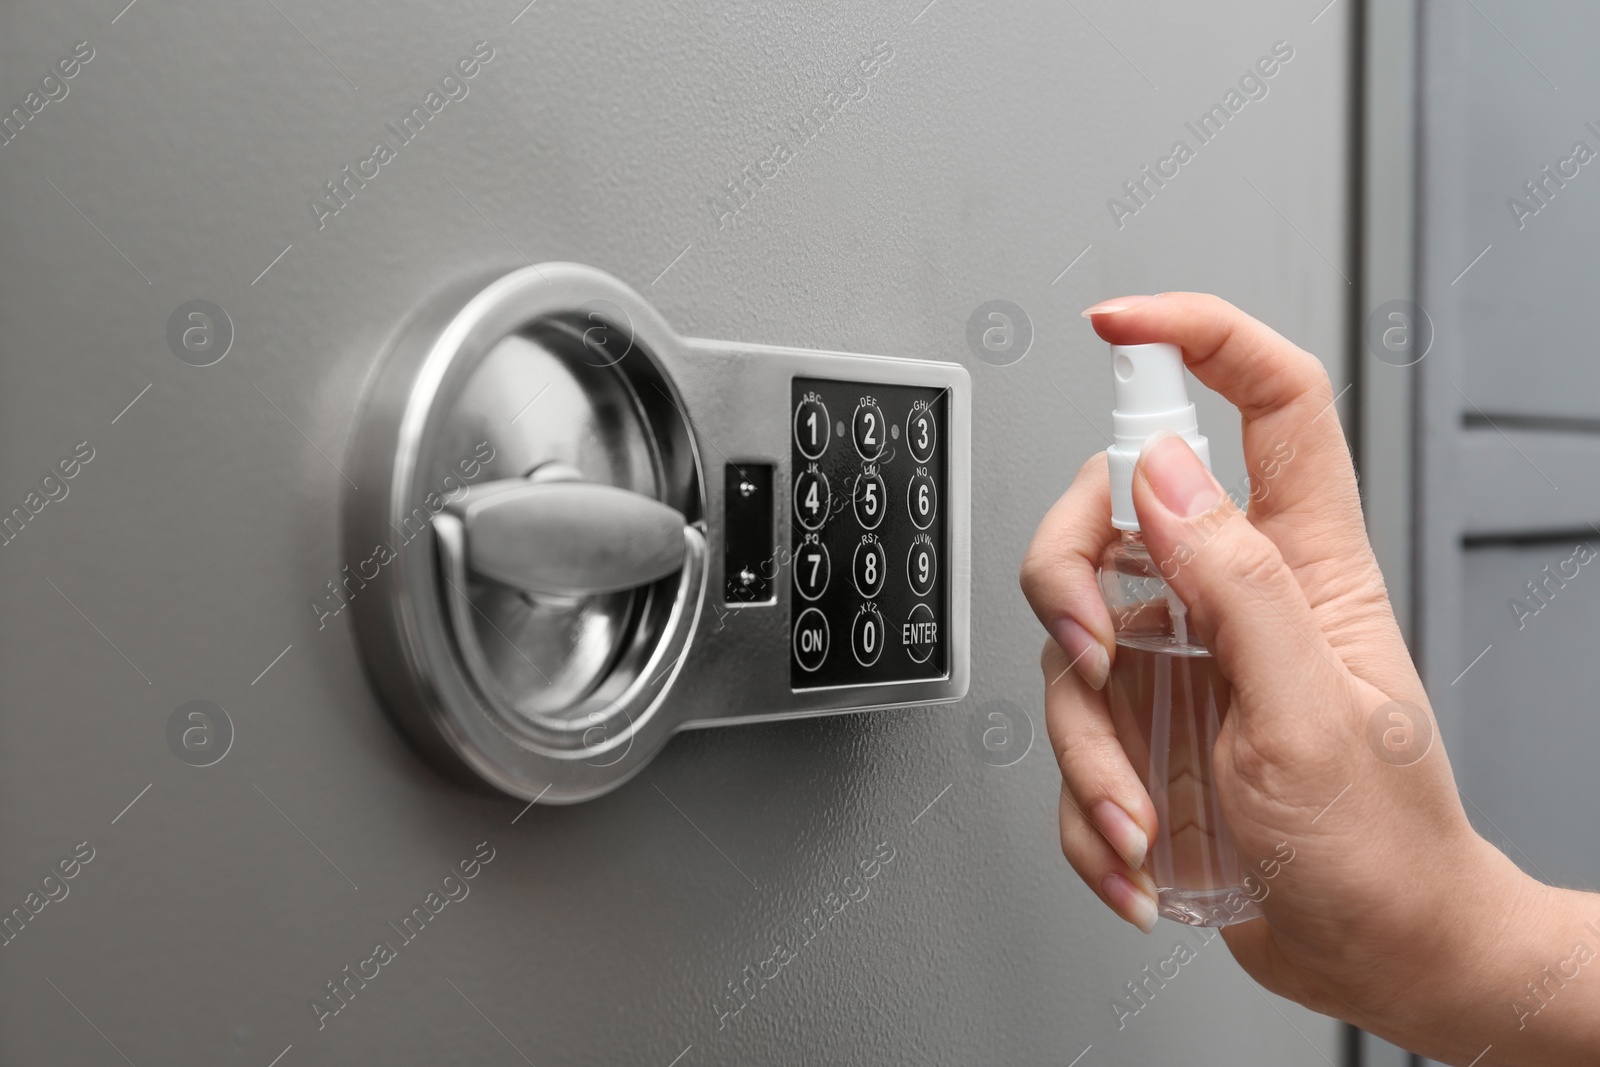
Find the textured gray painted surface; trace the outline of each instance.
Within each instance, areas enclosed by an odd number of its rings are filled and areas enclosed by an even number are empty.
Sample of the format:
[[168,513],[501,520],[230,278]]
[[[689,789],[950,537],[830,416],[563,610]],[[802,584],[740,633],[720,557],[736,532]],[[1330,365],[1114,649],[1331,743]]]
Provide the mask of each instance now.
[[[121,14],[94,4],[32,4],[0,14],[0,102],[12,107],[81,39],[95,56],[0,154],[0,483],[9,509],[83,440],[95,456],[1,553],[0,890],[9,909],[80,840],[95,856],[0,956],[0,1059],[7,1063],[269,1063],[407,1063],[749,1063],[1044,1063],[1123,1064],[1320,1063],[1337,1045],[1334,1025],[1257,994],[1214,943],[1119,1034],[1110,1001],[1141,968],[1171,954],[1176,927],[1145,939],[1108,916],[1059,859],[1055,768],[1042,743],[1016,767],[988,767],[968,747],[972,708],[1001,698],[1029,708],[1041,736],[1038,630],[1014,585],[1032,526],[1108,425],[1102,350],[1075,313],[1101,295],[1179,288],[1220,290],[1330,360],[1343,350],[1347,34],[1343,8],[1244,2],[1134,10],[1105,2],[875,6],[536,4],[384,5],[214,5],[143,0]],[[963,707],[710,731],[676,739],[647,773],[615,795],[571,810],[534,810],[450,788],[412,756],[370,695],[343,619],[319,632],[308,603],[338,571],[339,464],[364,376],[407,309],[452,279],[526,258],[590,262],[643,290],[685,334],[964,360],[974,372],[974,686]],[[320,231],[306,204],[480,39],[496,50],[464,100],[451,103]],[[713,1006],[780,929],[820,902],[881,841],[896,849],[863,904],[853,905],[724,1030]],[[1282,39],[1295,59],[1124,228],[1114,227],[1105,203]],[[719,230],[710,200],[880,40],[894,59],[728,226]],[[319,1032],[308,1003],[485,839],[496,857],[424,933]],[[238,734],[224,760],[201,770],[175,759],[164,737],[173,708],[195,698],[224,705]],[[996,369],[965,350],[967,315],[992,297],[1024,306],[1037,336],[1024,361]],[[167,316],[196,297],[224,306],[238,334],[225,360],[196,369],[167,350]],[[1231,425],[1210,401],[1202,413],[1228,481],[1243,474]]]

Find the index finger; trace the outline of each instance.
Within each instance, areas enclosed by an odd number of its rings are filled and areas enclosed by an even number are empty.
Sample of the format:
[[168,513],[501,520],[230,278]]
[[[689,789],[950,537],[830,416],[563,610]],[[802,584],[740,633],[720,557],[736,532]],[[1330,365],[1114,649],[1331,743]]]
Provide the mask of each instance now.
[[1251,479],[1249,515],[1277,544],[1292,568],[1370,556],[1352,461],[1335,408],[1331,381],[1320,360],[1217,296],[1194,293],[1168,293],[1153,297],[1133,296],[1106,301],[1085,311],[1099,336],[1113,344],[1172,343],[1182,348],[1186,365],[1198,379],[1235,405],[1242,413],[1244,453]]
[[1084,464],[1069,488],[1044,516],[1024,557],[1020,577],[1023,592],[1044,627],[1067,655],[1067,661],[1095,690],[1104,687],[1116,642],[1113,625],[1099,588],[1097,574],[1101,553],[1118,536],[1111,524],[1109,477],[1104,453],[1097,453]]

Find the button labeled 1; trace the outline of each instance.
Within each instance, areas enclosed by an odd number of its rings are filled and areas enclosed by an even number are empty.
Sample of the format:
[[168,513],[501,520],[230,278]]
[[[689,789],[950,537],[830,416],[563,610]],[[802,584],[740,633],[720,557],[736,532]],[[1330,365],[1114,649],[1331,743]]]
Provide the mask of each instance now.
[[796,444],[803,456],[812,460],[819,459],[827,449],[831,432],[827,409],[821,398],[809,393],[796,408],[794,420],[794,432]]

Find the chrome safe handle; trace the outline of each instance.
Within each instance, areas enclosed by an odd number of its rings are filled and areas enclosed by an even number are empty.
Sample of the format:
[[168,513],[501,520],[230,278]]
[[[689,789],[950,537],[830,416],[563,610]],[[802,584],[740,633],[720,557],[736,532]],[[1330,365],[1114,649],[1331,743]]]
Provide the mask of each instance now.
[[608,593],[649,585],[684,568],[690,528],[679,511],[648,496],[610,485],[571,480],[535,480],[513,478],[477,485],[451,507],[463,523],[467,567],[477,574],[530,593],[578,596]]

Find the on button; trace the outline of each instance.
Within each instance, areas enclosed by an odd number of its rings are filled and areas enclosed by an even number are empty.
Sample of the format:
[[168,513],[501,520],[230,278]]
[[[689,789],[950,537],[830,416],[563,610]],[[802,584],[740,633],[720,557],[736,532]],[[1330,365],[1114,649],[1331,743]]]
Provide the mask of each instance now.
[[829,628],[825,617],[819,609],[812,607],[805,610],[796,621],[793,642],[794,654],[799,665],[807,672],[813,672],[820,668],[827,655],[829,640]]
[[921,663],[927,662],[935,647],[938,639],[938,625],[931,609],[925,604],[918,603],[911,611],[902,628],[902,642],[909,656],[914,662]]

